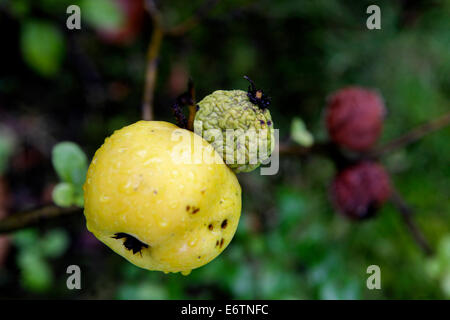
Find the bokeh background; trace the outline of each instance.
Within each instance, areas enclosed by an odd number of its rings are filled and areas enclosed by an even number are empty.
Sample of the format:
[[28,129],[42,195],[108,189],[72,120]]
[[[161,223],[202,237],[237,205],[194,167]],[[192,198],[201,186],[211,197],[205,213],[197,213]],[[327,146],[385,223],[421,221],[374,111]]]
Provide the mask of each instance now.
[[[448,127],[386,155],[382,160],[397,189],[416,212],[415,219],[435,251],[431,257],[426,257],[411,238],[401,216],[391,204],[386,204],[375,218],[362,222],[353,222],[338,214],[329,200],[328,189],[336,170],[331,159],[316,155],[301,157],[281,156],[280,172],[274,176],[260,176],[258,171],[238,175],[243,191],[243,211],[237,234],[227,249],[214,261],[186,276],[141,270],[115,254],[89,234],[82,214],[60,218],[0,238],[0,298],[137,299],[198,299],[202,298],[267,299],[450,299],[450,131]],[[271,113],[283,141],[290,141],[291,118],[300,117],[318,142],[327,140],[323,117],[326,98],[333,91],[348,85],[358,85],[376,89],[384,98],[388,112],[380,145],[450,110],[450,2],[442,0],[390,1],[287,0],[271,1],[229,0],[219,2],[197,26],[182,36],[165,38],[161,50],[155,94],[155,118],[174,122],[170,107],[176,97],[185,91],[189,76],[194,80],[199,99],[217,89],[246,89],[248,84],[242,77],[247,74],[272,97]],[[152,30],[152,21],[139,0],[0,0],[0,210],[1,216],[52,203],[52,189],[58,181],[51,159],[52,147],[60,141],[76,141],[90,158],[106,137],[116,129],[140,119],[146,64],[146,53]],[[167,25],[176,25],[191,16],[204,1],[169,0],[157,2]],[[82,29],[70,31],[66,28],[66,7],[76,3],[82,7]],[[382,29],[370,31],[366,27],[366,7],[371,4],[380,5]],[[68,290],[66,268],[72,264],[80,265],[82,272],[82,290]],[[381,267],[382,290],[368,290],[366,268],[373,263]]]

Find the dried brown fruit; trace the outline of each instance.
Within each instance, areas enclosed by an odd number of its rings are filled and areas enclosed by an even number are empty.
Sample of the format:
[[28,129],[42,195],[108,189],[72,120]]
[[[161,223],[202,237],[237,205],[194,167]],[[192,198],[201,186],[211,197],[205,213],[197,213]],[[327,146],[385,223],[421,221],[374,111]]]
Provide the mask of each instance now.
[[328,132],[331,139],[336,143],[351,150],[360,151],[368,150],[376,141],[381,133],[385,112],[384,104],[382,99],[376,92],[358,87],[348,87],[335,92],[328,100],[326,115],[326,123]]
[[349,167],[341,171],[335,178],[332,184],[331,191],[331,196],[335,205],[340,212],[349,218],[359,220],[373,216],[376,212],[385,202],[391,194],[391,185],[389,176],[382,166],[376,163],[366,161]]

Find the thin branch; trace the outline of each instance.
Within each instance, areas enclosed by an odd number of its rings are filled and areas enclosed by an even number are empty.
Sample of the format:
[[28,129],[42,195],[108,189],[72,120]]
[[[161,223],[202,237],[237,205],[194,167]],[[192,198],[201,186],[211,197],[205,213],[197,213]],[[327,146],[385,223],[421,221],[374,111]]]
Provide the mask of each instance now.
[[219,0],[207,0],[204,4],[193,16],[177,26],[170,28],[164,28],[162,16],[158,9],[154,0],[146,0],[146,8],[153,22],[153,30],[147,52],[147,64],[144,90],[142,108],[142,118],[145,120],[153,120],[154,116],[154,94],[157,76],[159,58],[162,41],[165,35],[175,36],[179,36],[183,35],[197,25],[202,18],[210,11]]
[[165,33],[170,36],[182,36],[188,32],[201,22],[207,15],[215,6],[220,0],[206,0],[202,6],[197,10],[195,14],[183,22],[173,27],[165,29]]
[[145,120],[153,120],[153,115],[154,93],[158,68],[158,63],[161,44],[163,37],[163,32],[159,25],[158,27],[155,23],[150,42],[148,49],[147,56],[147,66],[142,110],[142,118]]
[[188,86],[189,104],[188,103],[189,116],[187,125],[187,129],[193,131],[194,131],[194,123],[195,117],[197,110],[196,97],[195,88],[192,79],[190,79],[189,82]]
[[146,75],[143,98],[142,113],[142,118],[149,121],[153,119],[154,92],[156,83],[159,55],[162,41],[164,34],[162,23],[162,17],[153,0],[146,0],[146,8],[152,18],[153,24],[153,29],[150,42],[147,51],[147,62]]
[[412,143],[420,139],[426,135],[433,132],[450,125],[450,112],[441,116],[413,129],[400,137],[395,139],[376,149],[372,152],[370,152],[369,157],[373,157],[377,158],[383,155],[392,151],[400,148]]
[[391,197],[391,202],[397,209],[401,214],[404,221],[408,229],[416,243],[422,250],[427,256],[431,256],[433,253],[432,249],[425,237],[418,226],[415,222],[413,217],[414,211],[398,193],[394,190]]
[[0,221],[0,234],[7,233],[21,229],[33,226],[45,220],[53,219],[59,217],[83,212],[83,209],[79,207],[72,207],[64,208],[51,205],[40,208],[22,212],[11,215],[4,219]]

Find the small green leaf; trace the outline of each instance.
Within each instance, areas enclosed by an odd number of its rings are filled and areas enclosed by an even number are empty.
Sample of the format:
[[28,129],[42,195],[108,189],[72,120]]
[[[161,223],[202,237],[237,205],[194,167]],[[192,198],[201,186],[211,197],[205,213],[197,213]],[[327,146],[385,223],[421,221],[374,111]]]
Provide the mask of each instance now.
[[54,229],[56,230],[49,231],[45,236],[40,242],[41,251],[43,255],[47,257],[54,258],[61,256],[66,250],[69,244],[69,239],[67,234],[64,230],[58,229]]
[[17,262],[19,267],[21,270],[21,281],[23,286],[27,289],[31,291],[38,292],[42,292],[48,290],[51,285],[53,278],[52,270],[50,268],[48,264],[37,251],[31,248],[29,249],[20,251]]
[[80,4],[81,11],[85,20],[94,27],[102,29],[117,29],[121,27],[124,23],[124,15],[120,9],[116,1],[106,0],[83,0]]
[[311,133],[307,130],[305,125],[303,121],[299,118],[295,117],[292,121],[291,126],[291,134],[292,140],[304,147],[310,147],[314,142],[314,138]]
[[85,180],[87,169],[87,158],[85,154],[77,144],[70,142],[62,142],[56,145],[55,145],[52,151],[52,163],[60,179],[65,182],[72,183],[75,188],[75,192],[80,190]]
[[64,39],[59,29],[50,23],[42,21],[33,20],[24,24],[21,31],[21,49],[23,57],[27,64],[40,74],[47,77],[55,75],[59,70],[63,60],[65,51],[65,44]]
[[79,207],[83,207],[84,205],[84,198],[83,194],[78,194],[80,195],[75,195],[75,196],[73,204]]
[[13,241],[16,246],[20,248],[26,248],[35,245],[38,239],[38,235],[36,230],[34,229],[25,229],[15,232],[13,235]]
[[63,182],[55,186],[52,193],[52,197],[55,204],[62,207],[67,207],[71,206],[74,202],[75,193],[74,190],[74,186],[70,183]]

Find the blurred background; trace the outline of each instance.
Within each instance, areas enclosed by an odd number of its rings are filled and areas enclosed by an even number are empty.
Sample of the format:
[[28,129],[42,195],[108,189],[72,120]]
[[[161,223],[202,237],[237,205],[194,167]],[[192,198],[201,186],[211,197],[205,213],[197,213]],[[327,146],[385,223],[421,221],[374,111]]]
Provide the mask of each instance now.
[[[0,237],[0,298],[145,299],[450,299],[450,131],[447,127],[405,147],[386,154],[381,161],[391,176],[393,185],[416,212],[415,219],[434,251],[432,256],[425,256],[412,238],[396,208],[388,203],[371,219],[361,222],[350,221],[338,213],[330,201],[329,188],[336,171],[333,162],[325,156],[311,155],[301,157],[281,156],[279,174],[261,177],[259,170],[238,176],[243,189],[243,208],[241,221],[234,240],[217,259],[186,276],[141,270],[115,254],[87,232],[82,214],[64,217]],[[178,95],[185,91],[190,76],[195,82],[198,100],[217,89],[246,89],[248,84],[242,77],[248,74],[272,99],[271,113],[282,142],[291,141],[291,119],[301,118],[318,143],[328,140],[323,118],[326,98],[334,91],[350,84],[376,89],[384,99],[388,113],[380,141],[380,145],[450,110],[450,1],[438,0],[397,1],[305,0],[229,0],[218,2],[196,27],[181,35],[164,38],[158,60],[159,67],[154,95],[155,119],[174,122],[170,107]],[[154,25],[141,0],[0,0],[0,32],[2,40],[0,66],[0,217],[52,203],[52,191],[59,179],[52,165],[52,147],[60,141],[72,141],[78,144],[90,159],[106,137],[115,130],[140,119],[148,47]],[[156,2],[166,25],[173,26],[185,21],[204,5],[204,1],[169,0]],[[82,271],[82,290],[68,290],[66,268],[72,264],[79,265]],[[66,9],[71,3],[81,6],[81,30],[68,30]],[[368,30],[366,9],[372,3],[381,7],[381,30]],[[381,290],[367,290],[367,267],[374,264],[381,267]]]

